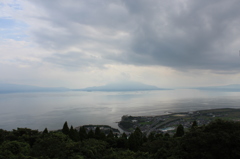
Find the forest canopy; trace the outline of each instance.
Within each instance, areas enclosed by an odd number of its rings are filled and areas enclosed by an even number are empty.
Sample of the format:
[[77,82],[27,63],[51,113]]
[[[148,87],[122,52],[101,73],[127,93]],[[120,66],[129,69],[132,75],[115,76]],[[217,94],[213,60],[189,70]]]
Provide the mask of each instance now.
[[124,133],[119,135],[110,130],[107,134],[101,131],[99,127],[96,127],[95,130],[86,130],[83,126],[78,130],[68,126],[67,122],[65,122],[62,129],[58,131],[49,131],[46,129],[41,132],[37,130],[33,130],[26,128],[17,128],[16,130],[8,131],[0,129],[0,158],[4,159],[9,158],[38,159],[38,158],[47,159],[55,158],[64,159],[82,159],[87,158],[98,159],[120,159],[124,158],[129,159],[171,159],[176,158],[193,159],[200,159],[204,158],[211,159],[217,159],[222,158],[227,159],[240,158],[240,122],[228,121],[218,119],[205,126],[197,126],[197,122],[193,122],[193,126],[189,129],[184,129],[182,125],[178,126],[176,133],[172,137],[168,134],[157,133],[151,133],[147,136],[137,127],[134,132],[128,135]]

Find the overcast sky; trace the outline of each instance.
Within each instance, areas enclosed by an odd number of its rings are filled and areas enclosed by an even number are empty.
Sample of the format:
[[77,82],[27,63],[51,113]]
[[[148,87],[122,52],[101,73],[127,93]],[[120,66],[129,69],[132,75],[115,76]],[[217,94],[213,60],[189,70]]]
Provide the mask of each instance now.
[[13,0],[0,0],[0,82],[41,86],[62,86],[72,88],[79,88],[102,85],[117,81],[136,81],[161,87],[210,86],[214,85],[239,84],[240,74],[240,0],[234,0],[138,0]]

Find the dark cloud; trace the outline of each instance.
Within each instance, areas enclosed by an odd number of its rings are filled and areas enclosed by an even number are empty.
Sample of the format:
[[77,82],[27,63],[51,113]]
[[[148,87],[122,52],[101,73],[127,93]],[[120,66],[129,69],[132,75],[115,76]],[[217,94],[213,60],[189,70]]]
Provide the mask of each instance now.
[[[142,18],[136,18],[139,24],[139,28],[135,33],[134,39],[131,47],[133,52],[130,54],[125,54],[123,61],[140,65],[146,64],[147,65],[162,65],[172,67],[176,69],[204,69],[218,71],[224,71],[239,70],[239,64],[240,60],[238,54],[238,48],[235,48],[231,45],[235,42],[238,42],[239,36],[235,33],[240,33],[240,30],[235,27],[239,25],[238,19],[240,18],[240,12],[237,6],[238,1],[233,1],[229,2],[223,1],[196,1],[186,2],[184,5],[165,1],[168,3],[150,4],[152,6],[159,5],[159,13],[151,10],[150,13],[136,13]],[[131,9],[134,10],[134,13],[141,9],[136,8],[133,4]]]
[[[221,0],[217,1],[213,0],[182,1],[176,0],[172,1],[144,0],[135,1],[131,0],[124,0],[110,1],[112,0],[66,1],[62,0],[56,1],[45,1],[40,0],[31,2],[44,9],[48,16],[43,18],[52,26],[56,28],[56,32],[49,30],[40,30],[32,32],[36,41],[46,48],[50,47],[55,48],[65,48],[86,42],[93,42],[102,45],[120,50],[120,54],[113,54],[105,52],[99,52],[102,58],[98,60],[97,64],[105,65],[103,64],[112,60],[125,64],[140,65],[159,65],[171,67],[175,69],[184,70],[193,69],[210,70],[219,73],[234,73],[238,71],[240,67],[240,58],[238,53],[240,42],[239,34],[240,34],[240,13],[239,6],[240,2],[236,0],[229,1]],[[76,25],[91,27],[102,33],[110,36],[98,37],[85,34],[85,30],[81,31],[81,28],[77,29]],[[48,59],[54,62],[60,61],[66,63],[71,62],[72,57],[72,53],[65,55],[59,55],[54,57],[59,60]],[[111,37],[112,34],[117,34],[117,32],[124,32],[130,34],[124,39],[115,39]],[[91,57],[84,60],[84,65],[94,65],[94,58]],[[57,29],[64,30],[61,34]]]

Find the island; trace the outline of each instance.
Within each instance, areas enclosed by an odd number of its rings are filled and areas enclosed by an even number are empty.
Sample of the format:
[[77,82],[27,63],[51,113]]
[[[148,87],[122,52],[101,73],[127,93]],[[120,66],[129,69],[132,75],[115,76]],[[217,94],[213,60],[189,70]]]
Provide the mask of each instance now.
[[73,91],[95,91],[112,92],[117,92],[140,91],[160,90],[170,90],[172,89],[163,88],[159,88],[155,86],[144,84],[139,82],[129,81],[120,81],[122,82],[109,83],[105,85],[101,86],[87,87],[88,88],[78,89],[73,89]]

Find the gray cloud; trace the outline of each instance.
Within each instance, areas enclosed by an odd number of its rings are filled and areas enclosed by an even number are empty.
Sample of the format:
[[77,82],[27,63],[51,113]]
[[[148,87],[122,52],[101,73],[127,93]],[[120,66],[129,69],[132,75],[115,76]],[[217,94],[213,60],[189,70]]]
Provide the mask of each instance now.
[[69,52],[65,54],[57,53],[53,54],[51,57],[44,58],[44,61],[47,62],[52,63],[69,70],[78,70],[78,68],[88,67],[92,67],[105,68],[103,64],[110,63],[112,62],[105,59],[100,58],[102,57],[98,57],[91,55],[90,55],[80,52]]
[[[185,4],[171,4],[171,2],[163,3],[159,3],[159,12],[151,11],[148,13],[136,13],[142,18],[136,18],[139,24],[139,29],[136,31],[132,45],[132,54],[126,54],[124,60],[125,62],[134,63],[140,65],[144,64],[149,65],[162,65],[172,67],[176,69],[201,69],[214,70],[223,72],[224,71],[239,70],[239,62],[238,50],[233,50],[239,48],[232,48],[232,43],[237,42],[239,38],[236,33],[240,33],[240,30],[235,27],[239,25],[238,21],[240,12],[237,6],[238,1],[225,2],[227,1],[218,1],[217,3],[214,1],[193,1]],[[133,4],[133,9],[130,7],[135,12],[140,9],[136,8]]]
[[[119,63],[137,65],[160,65],[169,67],[180,70],[198,69],[205,70],[210,70],[219,73],[236,73],[240,67],[240,58],[238,53],[240,42],[239,36],[240,32],[239,25],[240,27],[240,11],[238,7],[240,2],[236,0],[229,1],[221,0],[177,1],[139,0],[138,2],[130,0],[125,0],[111,1],[112,0],[67,1],[61,0],[57,1],[38,0],[31,2],[44,9],[48,16],[41,18],[48,22],[51,26],[56,28],[56,30],[34,30],[32,33],[38,43],[46,48],[62,49],[88,42],[93,43],[114,49],[120,50],[120,54],[111,53],[95,48],[101,55],[101,59],[96,60],[92,57],[85,58],[75,53],[70,53],[62,55],[57,54],[52,57],[48,58],[48,62],[59,63],[64,63],[64,65],[71,65],[73,59],[83,59],[83,65],[77,64],[73,66],[79,67],[86,65],[92,65],[101,66],[113,60]],[[90,27],[100,32],[101,37],[86,34],[86,27]],[[130,34],[124,38],[114,38],[112,37],[119,32],[124,32]],[[63,30],[60,33],[58,29]]]

